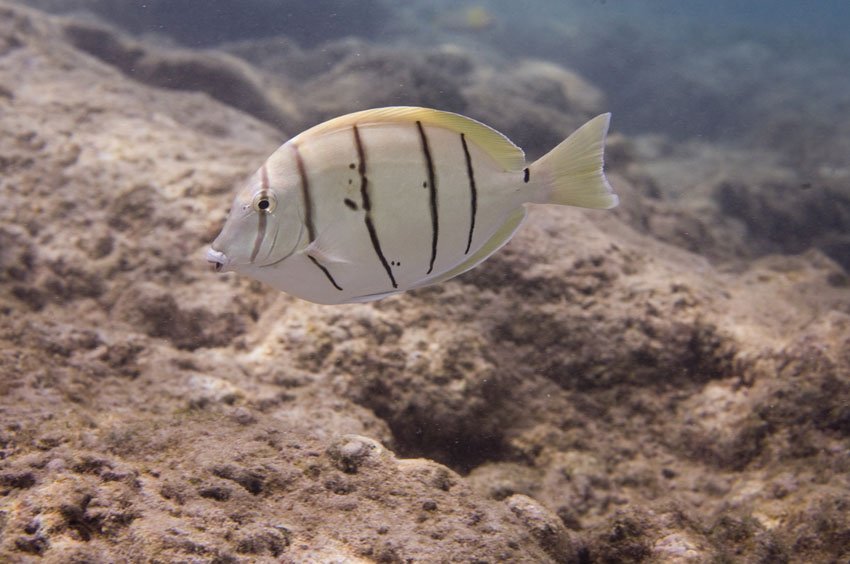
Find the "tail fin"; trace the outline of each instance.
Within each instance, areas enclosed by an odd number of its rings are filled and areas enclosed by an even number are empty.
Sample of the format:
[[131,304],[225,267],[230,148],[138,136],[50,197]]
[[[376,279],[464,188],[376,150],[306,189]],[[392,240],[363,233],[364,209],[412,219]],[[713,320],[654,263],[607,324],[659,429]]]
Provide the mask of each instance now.
[[619,199],[606,179],[603,169],[604,145],[610,121],[611,113],[606,113],[593,118],[548,153],[532,164],[529,170],[530,177],[536,180],[542,188],[540,196],[534,200],[539,203],[550,203],[600,209],[609,209],[618,205]]

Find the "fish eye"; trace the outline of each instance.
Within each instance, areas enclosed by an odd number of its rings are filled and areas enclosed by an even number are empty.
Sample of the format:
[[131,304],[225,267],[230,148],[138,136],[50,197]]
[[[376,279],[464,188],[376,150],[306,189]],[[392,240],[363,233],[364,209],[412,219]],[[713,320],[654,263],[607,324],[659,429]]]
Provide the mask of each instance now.
[[273,193],[264,190],[257,193],[254,197],[252,204],[254,211],[261,212],[269,213],[273,212],[276,206],[276,199]]

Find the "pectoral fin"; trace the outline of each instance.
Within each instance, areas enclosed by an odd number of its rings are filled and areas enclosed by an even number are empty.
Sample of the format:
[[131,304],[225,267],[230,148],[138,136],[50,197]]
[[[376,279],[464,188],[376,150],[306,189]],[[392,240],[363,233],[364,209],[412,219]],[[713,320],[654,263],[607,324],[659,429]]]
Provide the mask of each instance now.
[[303,249],[302,253],[309,255],[324,264],[341,264],[350,263],[351,261],[344,257],[343,246],[344,241],[339,237],[334,237],[330,232],[330,230],[326,230],[307,246]]

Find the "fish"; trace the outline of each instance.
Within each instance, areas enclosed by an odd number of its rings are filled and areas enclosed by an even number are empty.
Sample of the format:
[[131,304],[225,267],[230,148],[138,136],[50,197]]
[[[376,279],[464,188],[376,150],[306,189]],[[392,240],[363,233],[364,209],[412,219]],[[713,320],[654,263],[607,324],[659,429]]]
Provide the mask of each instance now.
[[604,149],[611,113],[596,116],[539,159],[527,165],[524,152],[501,133],[476,120],[454,113],[428,108],[397,106],[359,111],[323,122],[286,141],[238,188],[222,230],[209,247],[205,258],[219,272],[235,272],[307,301],[328,305],[373,301],[416,288],[444,282],[474,268],[508,242],[526,218],[528,204],[553,204],[610,210],[620,202],[604,173]]
[[496,22],[495,16],[484,6],[475,5],[465,7],[460,9],[447,11],[441,10],[435,22],[447,28],[458,31],[479,32],[493,28]]

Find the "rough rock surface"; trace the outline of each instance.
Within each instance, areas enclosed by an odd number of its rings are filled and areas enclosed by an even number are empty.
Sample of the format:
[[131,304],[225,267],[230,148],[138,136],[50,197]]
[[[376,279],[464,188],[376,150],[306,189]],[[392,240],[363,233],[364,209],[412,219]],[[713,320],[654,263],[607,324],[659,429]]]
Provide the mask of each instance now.
[[[688,215],[663,198],[640,195],[652,182],[651,165],[638,165],[626,142],[614,140],[614,182],[626,202],[617,214],[537,207],[522,232],[500,253],[460,279],[375,303],[331,308],[302,302],[236,276],[215,276],[206,269],[201,253],[224,219],[232,186],[280,143],[283,134],[202,88],[176,89],[128,74],[67,31],[88,26],[0,2],[0,360],[0,560],[93,561],[456,561],[460,562],[845,561],[850,543],[850,295],[846,271],[817,250],[741,263],[716,262],[658,239],[643,222]],[[513,72],[539,77],[541,120],[553,131],[580,120],[602,102],[592,88],[568,71],[528,61]],[[468,71],[448,84],[462,103],[480,102],[487,84],[508,90],[505,103],[521,98],[483,64],[458,51],[435,49],[401,71],[415,77],[453,62]],[[363,68],[344,60],[308,79],[329,89],[340,81],[374,80],[368,69],[392,69],[392,54],[375,48]],[[270,81],[264,70],[220,55],[181,53],[181,61],[191,69]],[[340,96],[290,104],[296,120],[363,102]],[[157,52],[109,30],[120,46]]]

